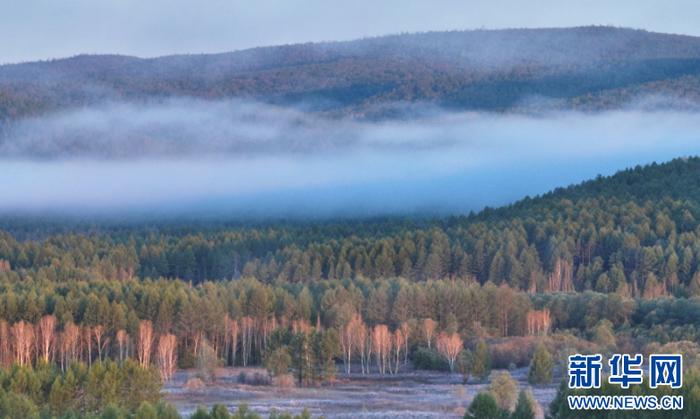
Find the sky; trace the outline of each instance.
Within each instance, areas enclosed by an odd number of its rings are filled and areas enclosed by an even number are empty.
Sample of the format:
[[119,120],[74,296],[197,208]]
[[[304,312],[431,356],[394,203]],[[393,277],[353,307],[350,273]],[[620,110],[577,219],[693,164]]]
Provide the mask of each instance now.
[[83,53],[113,53],[148,57],[179,53],[198,53],[221,52],[269,45],[330,40],[345,40],[393,33],[438,30],[521,27],[559,27],[596,24],[621,26],[700,36],[700,2],[696,0],[468,0],[423,1],[419,0],[361,0],[345,1],[323,0],[77,0],[0,0],[0,64],[65,57]]

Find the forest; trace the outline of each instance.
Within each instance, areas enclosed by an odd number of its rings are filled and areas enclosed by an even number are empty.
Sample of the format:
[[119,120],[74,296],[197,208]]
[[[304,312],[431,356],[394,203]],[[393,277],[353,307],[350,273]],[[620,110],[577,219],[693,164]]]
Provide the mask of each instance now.
[[[231,366],[263,366],[271,377],[242,377],[249,382],[272,380],[265,385],[306,387],[331,385],[344,373],[394,375],[413,369],[440,370],[462,375],[464,382],[484,382],[493,369],[528,368],[532,385],[553,384],[567,354],[580,351],[657,353],[663,351],[684,353],[686,369],[686,418],[700,402],[700,382],[695,371],[700,367],[700,249],[698,242],[700,211],[700,157],[636,167],[502,207],[451,218],[388,218],[361,220],[239,222],[179,220],[78,220],[4,216],[0,243],[0,416],[23,417],[111,417],[160,418],[180,417],[160,396],[160,389],[180,369],[194,369],[203,383],[213,382],[216,368]],[[525,391],[518,398],[508,372],[491,378],[491,391],[475,398],[464,417],[527,417],[540,408]],[[258,417],[244,407],[234,414],[218,406],[194,413],[197,418]],[[563,386],[549,413],[552,418],[574,417],[561,402],[567,391]]]
[[508,112],[522,110],[538,112],[543,109],[598,111],[623,108],[650,95],[671,98],[663,107],[697,108],[700,97],[700,43],[693,37],[602,26],[572,28],[453,31],[395,35],[344,42],[310,43],[251,49],[229,53],[167,56],[147,59],[115,55],[83,55],[65,59],[0,66],[0,121],[11,121],[113,101],[144,102],[180,97],[219,100],[236,97],[288,106],[301,105],[306,109],[337,116],[348,116],[372,119],[401,117],[402,111],[393,108],[396,103],[422,103],[463,110]]
[[175,278],[192,283],[253,277],[264,283],[312,284],[321,280],[368,280],[402,278],[412,283],[443,279],[461,280],[482,285],[489,283],[531,293],[566,291],[592,291],[647,298],[669,295],[690,297],[700,292],[700,250],[698,246],[700,159],[694,157],[629,169],[607,178],[599,178],[496,209],[487,208],[479,213],[442,219],[420,218],[391,218],[319,222],[285,221],[251,224],[221,221],[112,221],[45,220],[27,217],[3,217],[0,238],[0,270],[20,279],[28,278],[55,283],[77,280],[151,278]]

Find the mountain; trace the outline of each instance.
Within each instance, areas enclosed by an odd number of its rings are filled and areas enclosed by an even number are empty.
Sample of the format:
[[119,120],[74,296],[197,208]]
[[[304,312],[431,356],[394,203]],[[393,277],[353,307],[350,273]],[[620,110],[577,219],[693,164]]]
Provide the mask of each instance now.
[[459,109],[498,111],[545,107],[592,110],[615,109],[649,96],[673,98],[673,106],[696,106],[700,101],[700,38],[609,27],[595,26],[558,29],[523,29],[440,32],[395,35],[344,42],[313,43],[259,48],[220,54],[181,55],[145,59],[113,55],[84,55],[63,59],[0,66],[0,119],[9,120],[113,100],[144,101],[183,96],[210,100],[242,97],[285,105],[301,105],[308,109],[332,114],[371,117],[391,115],[391,104],[421,102]]

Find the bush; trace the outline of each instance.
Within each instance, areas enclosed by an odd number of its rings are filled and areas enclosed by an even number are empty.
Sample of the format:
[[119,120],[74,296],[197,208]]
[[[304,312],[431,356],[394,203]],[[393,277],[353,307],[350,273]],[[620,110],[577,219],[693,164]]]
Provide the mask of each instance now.
[[491,362],[492,368],[503,369],[512,369],[511,366],[524,367],[528,365],[532,355],[535,342],[533,337],[511,337],[490,345]]
[[238,379],[240,383],[255,386],[264,386],[271,385],[272,381],[269,375],[263,374],[259,372],[241,372]]
[[490,387],[490,391],[495,398],[500,408],[507,411],[512,411],[515,407],[518,389],[518,385],[508,372],[502,372],[495,377],[492,382]]
[[274,386],[282,388],[293,388],[295,385],[295,380],[293,375],[291,374],[284,374],[273,378],[272,383]]
[[289,373],[288,372],[292,361],[292,359],[286,346],[282,346],[270,352],[265,358],[265,366],[269,373],[274,377]]
[[[205,386],[204,382],[199,378],[195,377],[188,379],[186,383],[185,382],[185,387],[189,390],[198,390],[204,388]],[[239,380],[240,382],[240,377]]]
[[435,350],[424,347],[420,347],[415,350],[412,357],[414,366],[416,369],[440,371],[450,371],[449,365],[446,359]]

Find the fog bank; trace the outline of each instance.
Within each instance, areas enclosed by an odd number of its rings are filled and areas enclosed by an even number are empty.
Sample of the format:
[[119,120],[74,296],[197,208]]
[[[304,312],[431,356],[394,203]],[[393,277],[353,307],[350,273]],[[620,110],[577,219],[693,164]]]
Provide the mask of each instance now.
[[596,114],[560,113],[538,116],[429,112],[413,119],[370,122],[312,116],[301,111],[243,102],[218,102],[169,101],[156,106],[117,104],[26,121],[10,129],[0,146],[0,212],[55,211],[68,212],[225,214],[232,216],[342,216],[464,212],[507,202],[641,163],[666,160],[683,155],[700,154],[700,118],[694,113],[625,111]]

